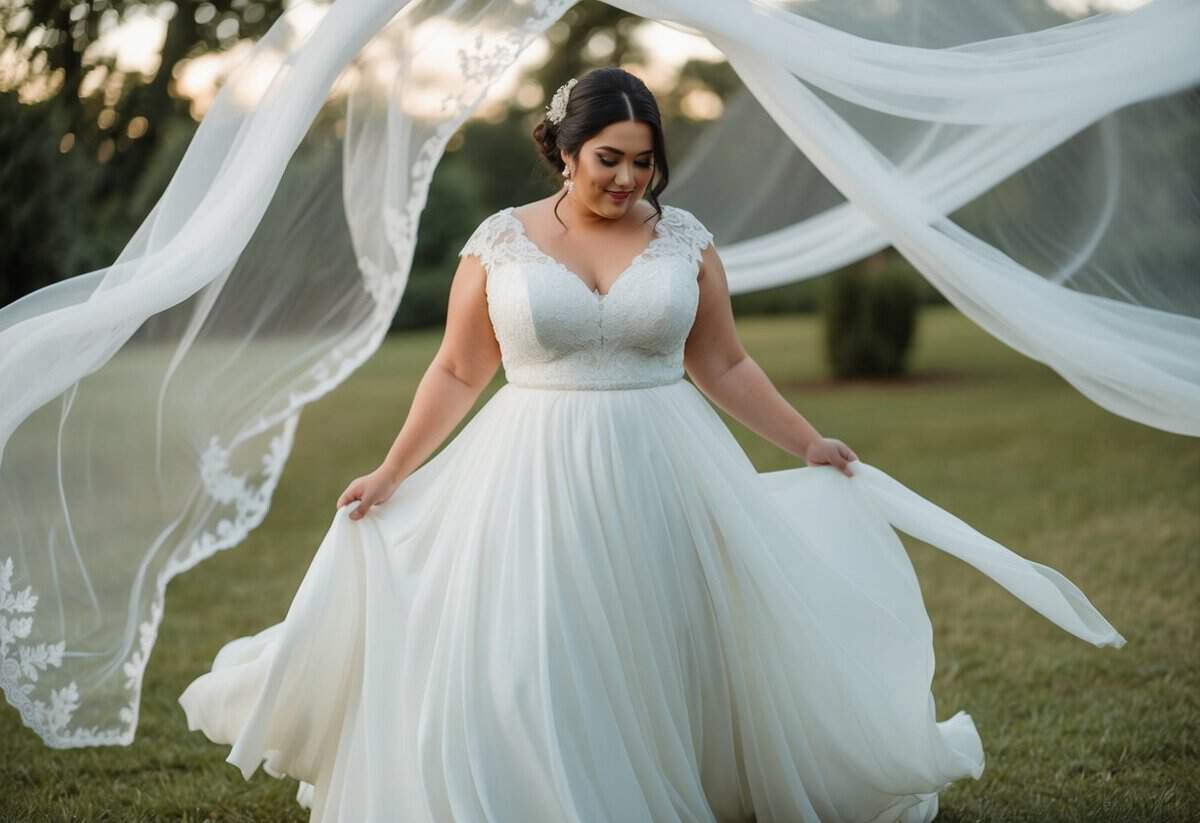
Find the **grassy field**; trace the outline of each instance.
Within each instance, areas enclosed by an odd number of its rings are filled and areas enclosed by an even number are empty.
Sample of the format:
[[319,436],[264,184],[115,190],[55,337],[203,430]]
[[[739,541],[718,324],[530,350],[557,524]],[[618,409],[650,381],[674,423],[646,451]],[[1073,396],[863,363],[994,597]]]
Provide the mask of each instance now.
[[[751,318],[738,322],[745,344],[789,399],[823,434],[843,439],[868,461],[1015,551],[1059,569],[1078,585],[1129,641],[1123,649],[1097,649],[1060,630],[970,567],[905,536],[933,620],[938,661],[934,690],[941,719],[963,708],[974,716],[989,760],[982,780],[956,784],[943,794],[940,821],[1186,821],[1200,814],[1200,443],[1125,420],[1096,406],[1050,370],[1004,347],[948,307],[921,316],[912,377],[904,381],[831,384],[823,379],[819,325],[813,317]],[[306,821],[308,816],[294,801],[296,781],[273,779],[260,770],[248,784],[224,759],[229,749],[188,730],[176,696],[209,665],[222,643],[281,621],[348,481],[377,466],[402,422],[413,390],[440,339],[437,332],[394,337],[344,385],[303,412],[294,449],[266,520],[242,545],[211,558],[169,584],[165,617],[146,675],[137,740],[129,747],[56,751],[46,748],[6,704],[0,711],[0,821]],[[802,464],[725,418],[761,471]]]

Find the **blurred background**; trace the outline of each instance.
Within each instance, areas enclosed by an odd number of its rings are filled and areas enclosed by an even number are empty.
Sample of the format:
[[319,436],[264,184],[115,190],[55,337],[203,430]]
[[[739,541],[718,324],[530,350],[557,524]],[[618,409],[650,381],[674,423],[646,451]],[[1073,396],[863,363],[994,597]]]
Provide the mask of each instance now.
[[[311,9],[313,26],[320,19],[319,3],[240,0],[141,2],[123,0],[0,0],[0,303],[1,307],[50,283],[110,265],[160,197],[222,81],[285,9]],[[619,65],[641,77],[656,95],[664,115],[669,155],[678,163],[705,124],[719,118],[742,86],[721,53],[704,39],[623,12],[596,0],[583,0],[547,31],[497,83],[480,109],[453,135],[437,168],[421,224],[411,274],[391,331],[442,325],[457,252],[478,221],[499,208],[540,198],[560,186],[533,149],[530,133],[557,85],[597,65]],[[831,378],[905,372],[922,306],[947,306],[945,299],[890,248],[825,276],[733,296],[736,315],[819,314],[824,323],[825,362]],[[1029,0],[1022,12],[1034,29],[1110,9],[1128,9],[1142,0]],[[327,136],[333,146],[345,127],[345,107],[331,104],[313,123],[311,137]],[[314,185],[335,185],[336,164],[313,152]],[[841,199],[824,181],[810,181],[796,197]],[[450,57],[433,71],[458,71]],[[321,142],[307,139],[298,156]]]
[[[221,82],[285,8],[310,4],[248,0],[189,3],[118,0],[0,0],[0,225],[0,307],[52,282],[110,265],[161,195]],[[678,161],[705,122],[721,117],[726,100],[741,87],[726,60],[707,41],[589,0],[576,5],[502,78],[476,114],[453,136],[437,169],[421,225],[410,279],[392,330],[441,325],[458,249],[479,220],[496,209],[540,198],[560,185],[534,151],[530,134],[558,83],[597,65],[619,65],[643,78],[663,107],[670,156]],[[852,266],[861,275],[876,274],[892,281],[886,300],[892,314],[913,315],[916,305],[945,302],[890,248]],[[820,278],[734,297],[738,315],[817,312],[829,286]],[[336,140],[345,125],[343,107],[329,106],[311,128]],[[1067,12],[1040,6],[1038,13],[1063,18]],[[855,290],[860,299],[869,285],[861,277]],[[845,315],[851,294],[841,296],[841,316]]]

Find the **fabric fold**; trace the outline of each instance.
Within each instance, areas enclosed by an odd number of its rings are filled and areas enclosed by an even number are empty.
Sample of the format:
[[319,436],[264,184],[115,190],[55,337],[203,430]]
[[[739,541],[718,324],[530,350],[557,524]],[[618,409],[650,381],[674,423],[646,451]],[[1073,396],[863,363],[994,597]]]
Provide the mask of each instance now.
[[932,820],[945,786],[984,773],[983,743],[967,711],[940,720],[931,687],[934,670],[932,630],[916,575],[896,528],[967,561],[1066,630],[1100,646],[1124,641],[1064,576],[1004,548],[871,465],[856,460],[853,478],[822,465],[759,473],[707,400],[690,382],[636,389],[572,390],[502,386],[455,438],[359,522],[338,510],[282,623],[228,644],[180,697],[190,727],[232,747],[228,759],[248,778],[256,768],[301,780],[297,798],[319,821],[400,819],[429,823],[452,819],[658,823],[677,821],[795,823]]

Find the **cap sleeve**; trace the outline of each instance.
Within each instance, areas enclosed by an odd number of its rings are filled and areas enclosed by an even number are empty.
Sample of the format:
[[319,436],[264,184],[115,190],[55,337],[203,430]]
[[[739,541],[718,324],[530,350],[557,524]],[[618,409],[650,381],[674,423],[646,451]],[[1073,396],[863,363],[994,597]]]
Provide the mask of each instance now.
[[676,217],[675,226],[679,246],[691,264],[699,264],[702,253],[713,241],[713,235],[700,220],[689,211],[679,207],[672,207]]
[[474,230],[458,253],[459,258],[473,254],[479,257],[486,268],[490,269],[495,261],[497,252],[501,245],[502,237],[502,231],[505,227],[501,220],[501,213],[497,212],[484,219]]

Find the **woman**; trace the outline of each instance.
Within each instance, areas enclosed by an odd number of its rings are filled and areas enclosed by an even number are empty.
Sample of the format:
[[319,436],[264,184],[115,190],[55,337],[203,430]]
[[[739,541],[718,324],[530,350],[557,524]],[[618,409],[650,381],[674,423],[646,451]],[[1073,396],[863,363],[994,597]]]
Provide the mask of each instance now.
[[[489,215],[466,242],[453,283],[443,343],[418,388],[408,418],[380,468],[351,482],[283,623],[229,643],[180,697],[190,727],[233,747],[227,759],[249,778],[261,762],[270,774],[296,776],[313,821],[490,821],[494,823],[724,821],[926,821],[937,813],[937,792],[955,779],[983,773],[982,744],[967,713],[935,721],[931,630],[912,568],[892,524],[968,559],[1062,627],[1100,646],[1124,640],[1061,574],[1014,555],[865,463],[843,442],[820,435],[778,392],[736,338],[724,269],[706,228],[686,210],[658,203],[669,177],[658,107],[643,83],[620,69],[604,67],[560,87],[534,135],[542,154],[566,179],[560,194]],[[805,459],[809,467],[759,474],[705,397],[778,446]],[[502,364],[508,380],[439,455],[424,462],[472,406]]]

